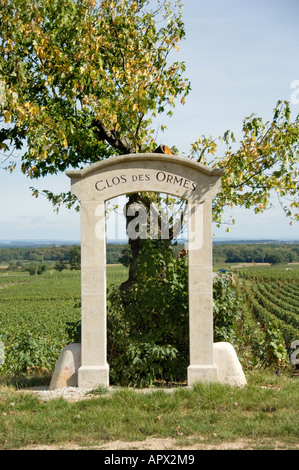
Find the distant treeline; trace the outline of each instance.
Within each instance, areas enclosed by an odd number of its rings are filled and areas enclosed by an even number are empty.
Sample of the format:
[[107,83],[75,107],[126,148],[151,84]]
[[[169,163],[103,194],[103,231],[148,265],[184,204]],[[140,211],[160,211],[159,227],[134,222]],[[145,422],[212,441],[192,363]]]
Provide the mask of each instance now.
[[[62,261],[66,262],[70,262],[80,249],[79,245],[63,245],[61,246],[51,246],[34,248],[14,247],[10,247],[0,248],[0,263],[9,265],[13,265],[31,262],[31,263],[54,262]],[[119,259],[122,255],[122,251],[129,245],[123,244],[107,244],[106,252],[107,254],[107,264],[114,264],[119,263]]]
[[[270,243],[226,244],[228,243],[220,244],[218,243],[213,246],[213,259],[214,263],[246,263],[250,262],[278,264],[279,263],[299,262],[299,244],[294,243],[290,244],[286,243]],[[76,245],[64,245],[60,246],[50,246],[39,248],[24,248],[20,247],[0,248],[0,264],[13,265],[27,263],[56,262],[61,261],[68,262],[72,261],[74,257],[78,257],[78,252],[81,248]],[[107,264],[116,264],[125,260],[128,255],[128,244],[107,243],[106,251],[107,255]],[[183,249],[184,245],[177,245],[174,250],[179,251]]]
[[236,263],[240,262],[247,263],[252,262],[259,263],[284,264],[294,262],[299,262],[299,244],[278,243],[278,244],[271,243],[267,244],[268,243],[255,244],[249,243],[251,244],[217,244],[213,246],[213,259],[214,263]]
[[35,262],[50,261],[57,261],[61,260],[68,261],[69,259],[70,253],[74,246],[72,245],[65,246],[56,246],[33,248],[14,247],[6,248],[0,248],[0,262],[4,262],[8,264],[14,261],[31,261]]

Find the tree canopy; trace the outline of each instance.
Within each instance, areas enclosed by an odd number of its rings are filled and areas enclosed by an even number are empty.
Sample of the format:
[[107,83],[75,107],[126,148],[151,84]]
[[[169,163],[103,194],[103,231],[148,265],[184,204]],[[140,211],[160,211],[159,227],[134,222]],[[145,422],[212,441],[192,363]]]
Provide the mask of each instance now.
[[[70,167],[76,168],[113,155],[152,150],[156,147],[152,118],[167,109],[169,114],[176,98],[180,96],[183,102],[191,84],[183,77],[184,63],[167,60],[170,52],[178,48],[179,41],[184,37],[184,26],[182,21],[180,1],[174,2],[141,0],[103,1],[97,3],[93,0],[39,0],[32,2],[25,0],[1,0],[0,14],[1,28],[1,54],[0,77],[4,94],[1,115],[6,124],[1,131],[2,150],[6,151],[14,145],[18,149],[25,148],[22,158],[22,171],[32,179],[63,171]],[[16,162],[8,160],[7,168],[14,169]]]
[[[271,121],[264,122],[261,118],[253,114],[244,119],[242,129],[243,135],[241,140],[237,145],[233,132],[227,131],[223,136],[213,140],[204,136],[199,138],[192,146],[192,153],[199,156],[200,161],[210,165],[225,169],[225,174],[222,180],[222,191],[216,198],[214,202],[214,219],[220,223],[224,207],[242,206],[248,209],[254,208],[255,213],[262,212],[271,206],[271,197],[275,191],[282,208],[292,224],[294,220],[299,220],[299,200],[298,196],[299,190],[298,170],[299,156],[299,115],[291,122],[289,102],[278,101],[273,111],[273,117]],[[227,145],[224,155],[214,157],[217,150],[217,143]]]
[[[2,154],[2,166],[12,171],[16,164],[12,151],[16,148],[21,154],[21,167],[24,174],[34,179],[64,171],[68,168],[79,168],[103,158],[128,153],[153,151],[156,147],[154,118],[159,114],[171,114],[177,100],[184,102],[190,90],[189,80],[185,76],[185,64],[174,60],[173,56],[185,34],[182,12],[182,2],[173,0],[117,0],[113,1],[77,0],[0,0],[0,73],[1,95],[0,115],[2,122],[0,133],[0,143]],[[289,103],[278,101],[274,108],[272,119],[267,122],[254,114],[244,119],[242,140],[237,143],[231,130],[218,138],[202,136],[192,143],[189,157],[211,166],[217,166],[226,170],[222,183],[222,191],[215,199],[213,208],[214,220],[220,224],[225,206],[243,206],[260,212],[269,207],[273,191],[277,194],[282,206],[290,220],[299,220],[298,207],[298,155],[299,119],[291,120]],[[48,198],[55,206],[63,202],[69,206],[75,202],[69,191],[58,196],[45,189]],[[225,151],[218,155],[219,144],[225,144]],[[179,148],[179,140],[168,145]],[[37,196],[39,192],[33,188],[33,194]]]

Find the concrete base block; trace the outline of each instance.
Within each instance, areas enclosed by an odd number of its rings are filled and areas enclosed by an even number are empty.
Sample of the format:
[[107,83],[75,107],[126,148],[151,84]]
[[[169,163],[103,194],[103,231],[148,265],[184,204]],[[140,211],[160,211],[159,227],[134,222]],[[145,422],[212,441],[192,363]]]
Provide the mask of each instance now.
[[191,365],[188,367],[187,374],[187,380],[188,386],[195,384],[197,382],[217,382],[217,368],[213,365]]
[[[65,387],[77,386],[81,388],[94,388],[100,385],[109,387],[109,365],[99,366],[81,366],[81,343],[72,343],[65,347],[61,352],[56,365],[51,381],[49,389],[52,390]],[[210,365],[189,365],[187,373],[189,386],[199,382],[217,382],[234,386],[243,386],[247,384],[246,378],[234,348],[230,343],[226,342],[213,343],[214,364]]]
[[71,343],[62,350],[56,364],[49,388],[51,390],[66,387],[94,388],[99,385],[109,386],[109,365],[107,364],[103,366],[81,366],[81,343]]
[[72,343],[63,348],[60,354],[57,362],[55,368],[50,384],[49,389],[53,390],[66,387],[71,387],[78,386],[78,370],[81,364],[81,344],[77,343]]
[[220,383],[227,384],[233,386],[245,386],[247,383],[243,370],[236,353],[234,347],[230,343],[226,342],[213,343],[214,361],[215,365],[217,368],[217,381]]
[[107,364],[103,366],[81,366],[78,372],[78,386],[84,388],[88,388],[92,389],[97,387],[101,385],[107,387],[109,386],[109,365]]

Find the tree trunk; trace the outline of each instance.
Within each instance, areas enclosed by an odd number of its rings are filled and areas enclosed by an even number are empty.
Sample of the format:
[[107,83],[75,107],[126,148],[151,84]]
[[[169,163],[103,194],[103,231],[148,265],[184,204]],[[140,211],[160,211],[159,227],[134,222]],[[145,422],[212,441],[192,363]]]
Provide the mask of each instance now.
[[[131,252],[131,261],[130,261],[128,278],[125,282],[120,285],[120,290],[125,293],[129,290],[132,284],[135,280],[136,268],[136,263],[138,259],[139,254],[142,249],[144,242],[144,240],[140,238],[133,239],[129,238],[129,244]],[[128,227],[128,224],[135,218],[135,214],[131,216],[128,213],[128,207],[132,204],[141,204],[146,208],[147,212],[147,229],[146,231],[149,239],[150,227],[149,222],[150,212],[150,208],[153,201],[146,193],[142,193],[129,194],[129,199],[126,205],[126,227]],[[153,152],[158,153],[164,154],[173,155],[172,151],[167,146],[161,145]],[[161,242],[171,244],[173,237],[173,226],[169,230],[169,240],[161,240]],[[158,218],[158,232],[161,233],[161,217],[159,213]],[[157,244],[158,240],[155,240],[155,244]]]
[[[133,239],[129,238],[129,244],[131,252],[131,258],[129,267],[129,271],[128,278],[125,282],[120,285],[120,291],[127,292],[130,288],[135,278],[136,264],[137,259],[141,249],[142,249],[142,244],[143,240],[139,238]],[[132,219],[133,220],[135,216],[131,216],[127,215],[127,209],[131,204],[136,203],[142,202],[139,200],[138,193],[129,195],[129,199],[126,205],[126,228]]]

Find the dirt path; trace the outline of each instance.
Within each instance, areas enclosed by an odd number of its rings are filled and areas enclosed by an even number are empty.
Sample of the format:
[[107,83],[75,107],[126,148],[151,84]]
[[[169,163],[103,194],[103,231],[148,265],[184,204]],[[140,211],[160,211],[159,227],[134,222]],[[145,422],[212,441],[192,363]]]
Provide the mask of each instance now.
[[[222,442],[218,444],[198,443],[192,443],[193,438],[189,438],[190,445],[180,445],[177,440],[170,438],[149,438],[143,441],[133,441],[129,442],[119,441],[115,441],[86,447],[71,443],[59,446],[49,445],[37,445],[27,446],[20,450],[84,450],[88,449],[93,450],[114,451],[125,450],[158,450],[169,451],[176,450],[185,451],[212,450],[255,450],[253,449],[276,450],[299,449],[299,444],[293,446],[289,446],[284,443],[271,440],[264,440],[259,442],[247,439],[240,439],[230,442]],[[199,441],[197,437],[195,441]]]

